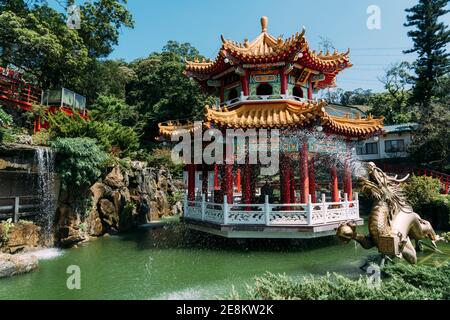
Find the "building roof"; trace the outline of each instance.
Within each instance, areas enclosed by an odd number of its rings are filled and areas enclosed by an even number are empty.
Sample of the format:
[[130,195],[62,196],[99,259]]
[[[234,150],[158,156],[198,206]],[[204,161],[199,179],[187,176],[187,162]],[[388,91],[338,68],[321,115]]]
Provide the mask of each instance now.
[[[240,128],[244,129],[257,128],[273,128],[284,129],[296,127],[303,127],[314,124],[319,123],[323,126],[326,132],[344,135],[351,137],[363,137],[372,135],[381,132],[383,128],[383,118],[373,119],[370,115],[366,118],[362,118],[359,112],[353,115],[347,114],[343,117],[331,115],[326,110],[326,101],[287,101],[262,102],[254,103],[243,103],[238,107],[231,110],[224,108],[221,109],[208,107],[205,108],[205,119],[206,123],[205,127],[209,127],[211,123],[224,128]],[[159,125],[161,134],[168,136],[180,129],[184,129],[191,132],[195,130],[193,123],[181,124],[174,122],[168,122]]]
[[418,124],[416,123],[406,123],[402,124],[390,125],[384,126],[384,132],[387,133],[392,133],[411,132],[417,130],[418,126]]
[[322,88],[335,85],[335,77],[341,71],[352,66],[349,60],[349,51],[340,54],[336,51],[332,53],[328,52],[324,53],[311,50],[305,36],[305,29],[286,39],[279,37],[275,38],[267,32],[267,27],[268,21],[267,17],[262,17],[261,22],[262,32],[257,38],[250,42],[246,39],[241,43],[226,39],[223,35],[221,36],[222,42],[222,46],[215,60],[211,61],[202,60],[186,61],[185,73],[199,80],[206,80],[225,71],[233,66],[251,64],[267,64],[286,63],[298,64],[305,68],[323,73],[325,77],[322,81],[318,81],[317,88]]

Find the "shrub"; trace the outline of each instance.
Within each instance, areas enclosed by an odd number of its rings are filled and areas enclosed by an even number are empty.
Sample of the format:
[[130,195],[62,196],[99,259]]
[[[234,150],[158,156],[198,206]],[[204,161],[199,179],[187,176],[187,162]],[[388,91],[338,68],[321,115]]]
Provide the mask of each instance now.
[[183,168],[184,168],[183,164],[176,164],[172,161],[171,154],[171,150],[167,148],[158,148],[151,151],[151,154],[146,158],[147,162],[150,167],[158,167],[163,166],[167,168],[174,178],[181,178],[183,174]]
[[[405,300],[448,299],[450,283],[450,264],[445,264],[437,267],[410,265],[403,263],[398,263],[384,267],[382,271],[384,276],[379,286],[369,286],[367,275],[355,280],[336,274],[317,277],[308,277],[301,279],[295,279],[286,275],[278,275],[267,273],[260,277],[256,277],[254,285],[248,287],[244,298],[270,300],[276,299],[321,300]],[[230,298],[241,298],[234,290]]]
[[430,203],[436,198],[440,195],[440,182],[437,180],[430,177],[420,176],[413,176],[409,179],[411,180],[403,186],[407,199],[412,206],[415,210],[420,211],[422,205],[425,204]]
[[51,142],[51,146],[57,153],[58,171],[60,175],[62,184],[66,189],[72,187],[89,187],[101,174],[103,169],[106,168],[109,158],[107,154],[98,147],[95,140],[88,138],[58,138]]
[[131,127],[127,127],[113,121],[100,121],[92,120],[86,121],[78,115],[69,116],[63,112],[58,112],[49,116],[50,129],[49,131],[51,140],[58,138],[72,138],[83,137],[96,139],[104,151],[114,153],[119,156],[129,156],[139,148],[139,134]]
[[430,221],[434,227],[438,230],[450,230],[450,195],[440,195],[435,198],[429,203],[425,203],[419,208],[418,213],[424,218]]
[[13,124],[13,120],[12,116],[7,113],[3,110],[2,106],[0,106],[0,143],[9,141],[10,139],[10,131],[11,131],[9,127]]

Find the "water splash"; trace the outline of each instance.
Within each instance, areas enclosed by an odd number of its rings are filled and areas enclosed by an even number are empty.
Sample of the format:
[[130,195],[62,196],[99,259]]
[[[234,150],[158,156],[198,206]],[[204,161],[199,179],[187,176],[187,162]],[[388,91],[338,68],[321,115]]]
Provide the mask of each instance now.
[[61,249],[51,248],[48,249],[43,249],[30,252],[29,254],[34,256],[39,260],[49,260],[54,259],[62,255],[64,253],[63,252]]
[[35,156],[35,160],[37,167],[37,179],[38,189],[37,191],[39,199],[39,213],[38,222],[41,224],[44,238],[46,242],[51,240],[53,233],[53,226],[56,210],[56,199],[55,176],[54,172],[55,168],[55,156],[51,149],[39,147],[36,151]]

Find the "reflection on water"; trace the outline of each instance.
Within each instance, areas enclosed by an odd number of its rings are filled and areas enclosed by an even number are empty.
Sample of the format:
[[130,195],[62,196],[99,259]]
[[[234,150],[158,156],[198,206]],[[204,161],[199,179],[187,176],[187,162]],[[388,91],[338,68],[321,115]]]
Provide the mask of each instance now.
[[[255,240],[239,241],[206,235],[188,230],[179,225],[173,225],[162,229],[144,230],[122,236],[108,237],[87,243],[77,248],[68,250],[50,260],[40,260],[40,269],[29,274],[9,279],[0,280],[0,299],[205,299],[211,299],[229,293],[233,285],[239,291],[244,289],[246,283],[250,285],[254,276],[260,275],[267,271],[301,277],[311,274],[320,275],[329,272],[335,272],[356,277],[362,272],[359,268],[368,259],[376,256],[376,250],[365,250],[357,246],[340,244],[334,237],[307,241],[295,240]],[[71,265],[78,265],[81,270],[81,290],[68,290],[66,286],[67,275],[66,270]],[[450,256],[436,254],[432,255],[427,251],[420,254],[420,261],[426,264],[442,263]],[[449,245],[440,245],[440,249],[450,254]]]

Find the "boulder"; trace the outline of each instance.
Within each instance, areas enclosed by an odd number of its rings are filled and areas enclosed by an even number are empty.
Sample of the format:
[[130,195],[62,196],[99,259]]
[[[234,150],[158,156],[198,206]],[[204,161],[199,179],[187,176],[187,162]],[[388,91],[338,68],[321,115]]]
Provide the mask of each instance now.
[[112,191],[111,187],[101,182],[96,182],[90,189],[90,190],[92,194],[92,200],[93,206],[96,206],[99,200],[104,197],[108,197],[111,195]]
[[21,274],[27,273],[37,268],[38,266],[38,259],[31,254],[19,254],[15,255],[5,254],[0,253],[0,278],[10,277]]
[[121,171],[119,166],[115,166],[112,170],[106,177],[104,180],[104,183],[113,188],[120,188],[124,187],[124,177]]
[[108,228],[116,232],[119,228],[119,214],[116,210],[115,206],[114,205],[110,200],[106,199],[100,199],[98,207],[102,221]]
[[13,254],[24,250],[25,249],[30,249],[38,247],[40,242],[40,234],[41,228],[33,223],[21,221],[15,224],[10,224],[6,227],[7,222],[0,224],[0,235],[3,240],[1,247],[1,251]]

